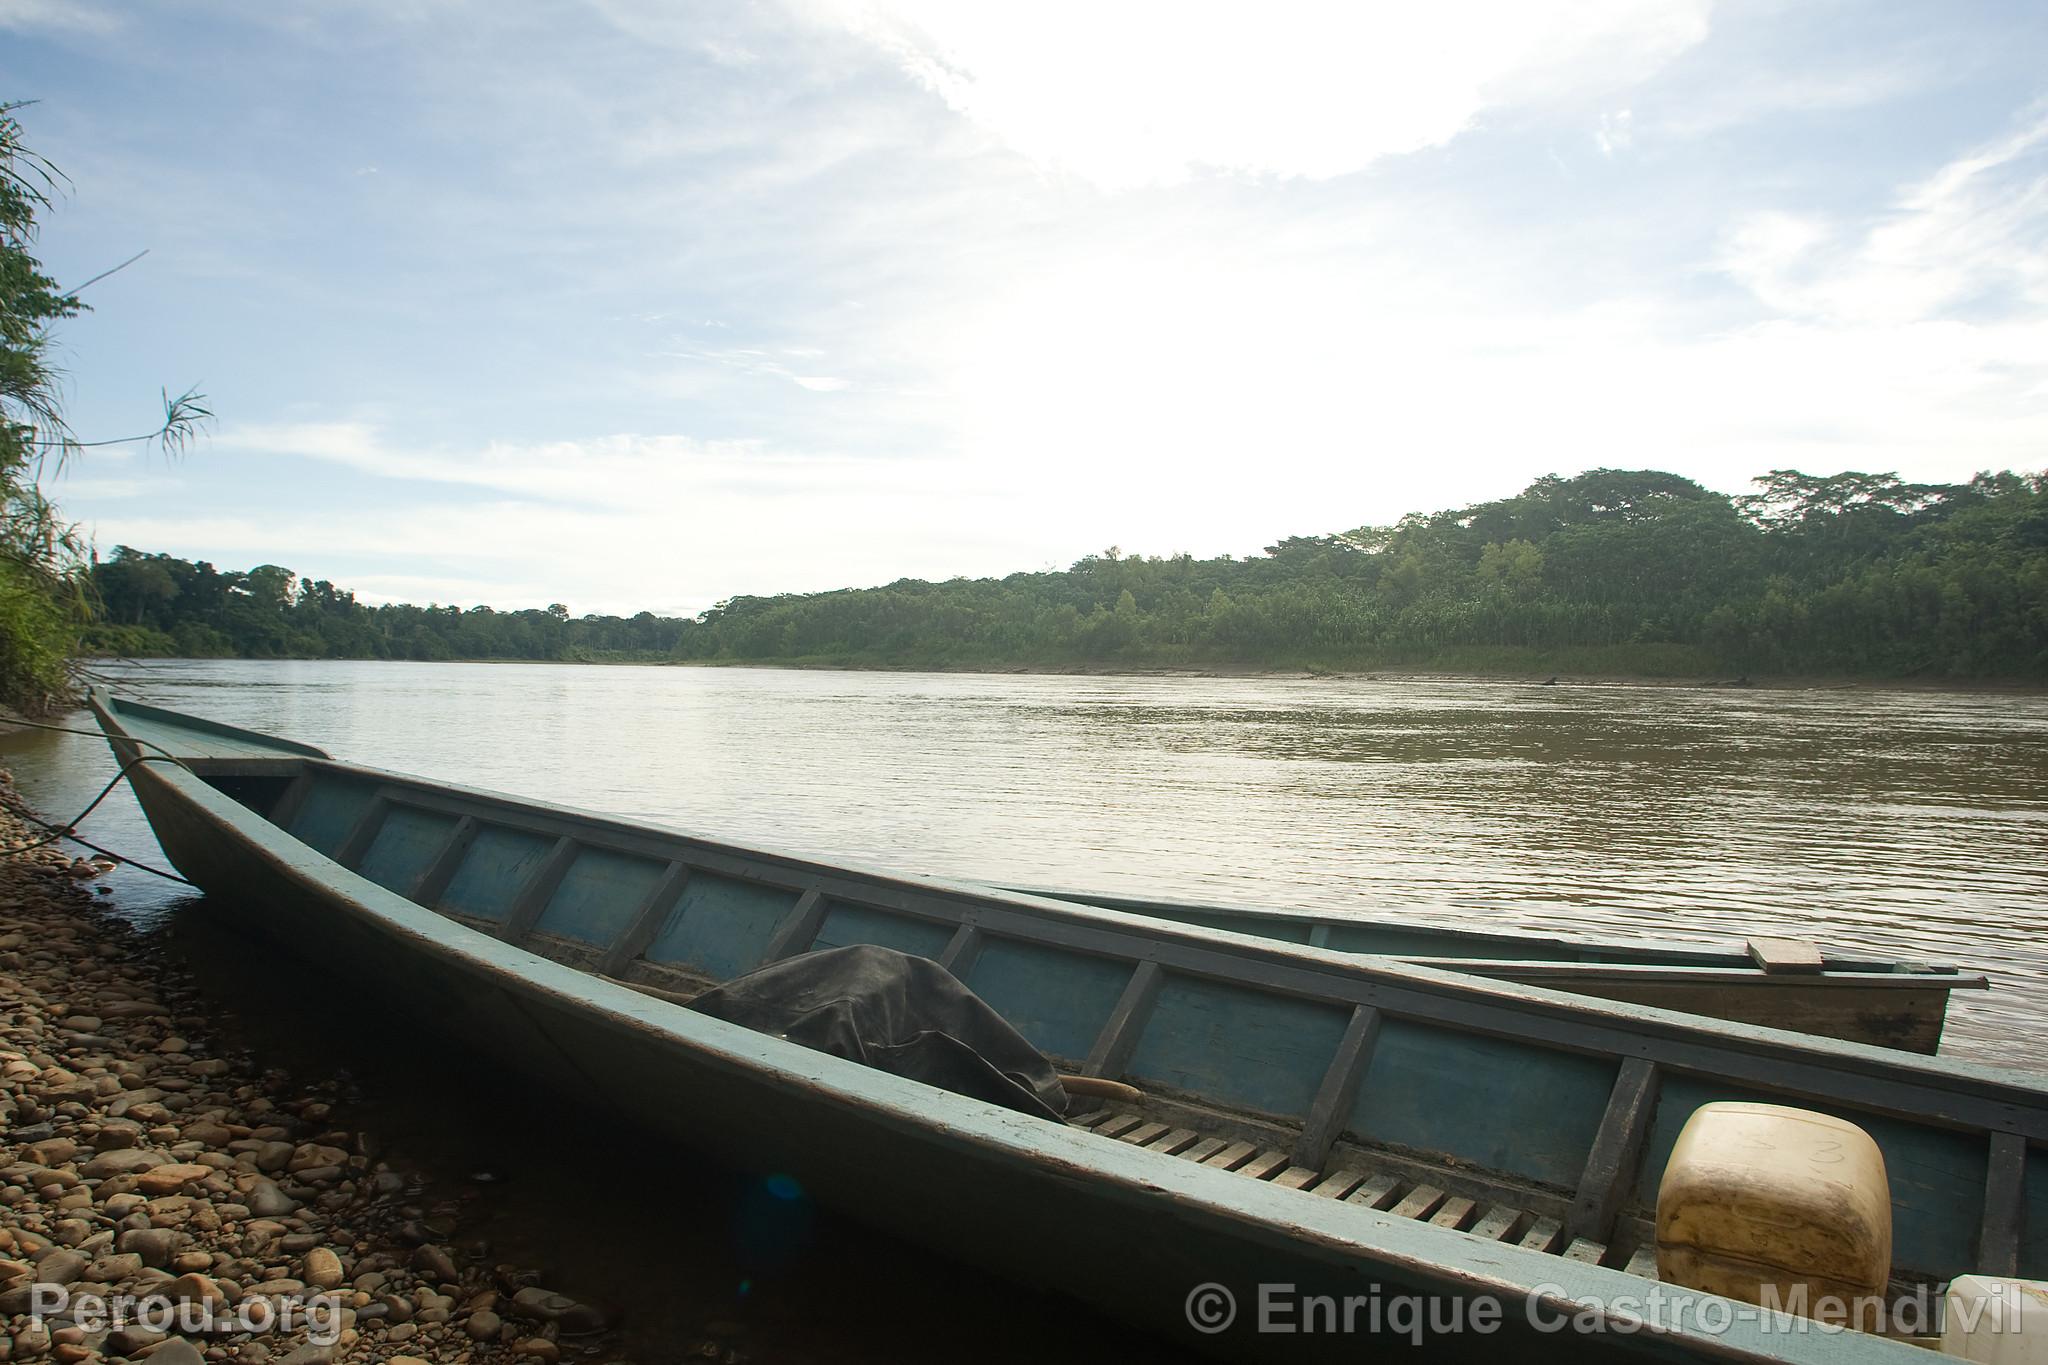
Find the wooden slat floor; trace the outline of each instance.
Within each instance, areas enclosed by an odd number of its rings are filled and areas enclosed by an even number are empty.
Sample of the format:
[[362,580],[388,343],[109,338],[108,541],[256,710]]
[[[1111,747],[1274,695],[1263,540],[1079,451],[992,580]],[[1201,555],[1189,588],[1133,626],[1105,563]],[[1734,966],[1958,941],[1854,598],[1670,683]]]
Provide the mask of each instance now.
[[[1406,1176],[1353,1164],[1326,1172],[1292,1164],[1286,1151],[1204,1136],[1191,1129],[1172,1127],[1127,1110],[1105,1109],[1069,1119],[1069,1125],[1157,1152],[1316,1195],[1591,1264],[1606,1262],[1610,1247],[1583,1238],[1566,1243],[1559,1220],[1503,1204],[1482,1204]],[[1645,1246],[1627,1260],[1627,1273],[1656,1278],[1654,1249]]]

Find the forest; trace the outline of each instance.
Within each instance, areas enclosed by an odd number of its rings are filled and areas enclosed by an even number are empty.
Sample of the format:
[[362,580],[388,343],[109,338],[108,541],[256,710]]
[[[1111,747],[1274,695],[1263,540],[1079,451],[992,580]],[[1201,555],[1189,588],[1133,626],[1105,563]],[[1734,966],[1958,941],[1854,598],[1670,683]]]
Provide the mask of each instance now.
[[1572,477],[1544,476],[1515,496],[1332,534],[1284,537],[1255,557],[1140,556],[1112,548],[1058,571],[725,600],[694,618],[573,616],[565,606],[506,611],[485,606],[365,604],[340,587],[269,564],[238,572],[120,546],[89,570],[96,613],[85,643],[101,653],[184,656],[779,663],[845,667],[1431,669],[1483,672],[1710,676],[1789,675],[2048,680],[2048,474],[1983,473],[1963,484],[1910,484],[1891,474],[1770,472],[1734,498],[1669,472],[1596,469]]

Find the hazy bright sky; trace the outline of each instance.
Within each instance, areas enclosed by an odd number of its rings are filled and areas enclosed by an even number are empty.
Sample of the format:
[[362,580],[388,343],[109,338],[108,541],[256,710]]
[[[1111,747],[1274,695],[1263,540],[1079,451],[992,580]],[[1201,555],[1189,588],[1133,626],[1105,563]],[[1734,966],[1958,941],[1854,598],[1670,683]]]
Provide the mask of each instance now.
[[692,612],[726,596],[1041,568],[1097,551],[1225,553],[1514,492],[1534,476],[1604,465],[1667,467],[1732,492],[1767,468],[1895,470],[1925,480],[2048,462],[2048,6],[2023,3],[1644,0],[1260,4],[796,0],[692,5],[677,0],[0,1],[0,98],[42,101],[22,114],[31,141],[73,179],[40,244],[47,267],[70,284],[147,247],[147,258],[85,293],[95,311],[63,329],[74,425],[86,439],[148,429],[161,387],[201,386],[221,420],[182,463],[117,447],[81,459],[55,491],[98,539],[243,567],[273,561],[382,599]]

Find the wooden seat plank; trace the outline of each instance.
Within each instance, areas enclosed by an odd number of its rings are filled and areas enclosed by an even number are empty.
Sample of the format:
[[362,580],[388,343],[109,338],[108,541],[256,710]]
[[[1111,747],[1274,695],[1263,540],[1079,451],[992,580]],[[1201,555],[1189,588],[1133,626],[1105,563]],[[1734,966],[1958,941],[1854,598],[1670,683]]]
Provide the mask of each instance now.
[[1146,1149],[1170,1155],[1177,1154],[1195,1143],[1199,1136],[1193,1129],[1180,1128],[1172,1130],[1165,1135],[1146,1144]]
[[1545,1252],[1552,1250],[1562,1230],[1561,1221],[1550,1217],[1538,1217],[1517,1243],[1520,1247]]
[[1647,1244],[1637,1249],[1627,1262],[1626,1273],[1653,1279],[1657,1278],[1657,1260],[1656,1249],[1653,1244]]
[[1155,1121],[1142,1124],[1121,1135],[1119,1140],[1134,1145],[1143,1146],[1163,1136],[1170,1131],[1169,1125]]
[[1066,1120],[1070,1126],[1081,1128],[1091,1128],[1102,1123],[1110,1117],[1111,1111],[1103,1109]]
[[1461,1197],[1453,1197],[1445,1200],[1442,1205],[1428,1220],[1432,1225],[1454,1229],[1459,1229],[1471,1218],[1476,1206],[1472,1199]]
[[1749,955],[1767,974],[1785,972],[1820,972],[1824,965],[1820,949],[1813,943],[1801,940],[1778,937],[1752,937],[1746,942]]
[[1474,1235],[1493,1240],[1504,1240],[1523,1217],[1523,1211],[1505,1205],[1492,1205],[1486,1212],[1469,1230]]
[[1281,1188],[1304,1189],[1311,1183],[1319,1179],[1321,1173],[1313,1167],[1303,1166],[1290,1166],[1273,1179],[1273,1184]]
[[1563,1253],[1565,1258],[1591,1265],[1599,1265],[1606,1253],[1606,1245],[1583,1238],[1579,1238],[1572,1241]]
[[1289,1153],[1276,1149],[1269,1149],[1261,1152],[1243,1165],[1237,1168],[1237,1173],[1256,1179],[1265,1179],[1289,1165]]
[[1232,1171],[1242,1165],[1254,1155],[1257,1149],[1250,1143],[1236,1142],[1228,1145],[1204,1161],[1204,1165]]
[[1310,1193],[1332,1199],[1342,1199],[1360,1185],[1366,1178],[1364,1172],[1356,1170],[1343,1170],[1330,1175],[1311,1188]]
[[1381,1173],[1370,1178],[1344,1201],[1348,1203],[1359,1204],[1376,1209],[1382,1209],[1392,1203],[1401,1184],[1399,1178],[1393,1174]]
[[1445,1192],[1433,1186],[1419,1185],[1390,1210],[1395,1217],[1414,1219],[1422,1218],[1434,1210],[1445,1198]]
[[1096,1132],[1107,1137],[1119,1137],[1144,1121],[1139,1114],[1124,1113],[1117,1115],[1095,1128]]
[[1227,1145],[1223,1138],[1205,1138],[1178,1154],[1183,1159],[1198,1163],[1206,1163],[1212,1157],[1216,1155]]

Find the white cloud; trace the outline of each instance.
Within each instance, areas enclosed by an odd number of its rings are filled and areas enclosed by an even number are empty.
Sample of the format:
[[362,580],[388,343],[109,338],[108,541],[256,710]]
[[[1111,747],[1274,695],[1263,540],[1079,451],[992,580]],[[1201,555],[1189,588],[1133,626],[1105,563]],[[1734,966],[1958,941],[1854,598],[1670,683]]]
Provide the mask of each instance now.
[[1819,214],[1758,213],[1748,216],[1728,234],[1719,267],[1770,307],[1789,316],[1844,323],[1905,324],[1978,308],[2048,310],[2048,110],[2037,109],[2016,131],[1953,160],[1899,195],[1894,208],[1871,223],[1848,225]]
[[1604,156],[1612,157],[1619,152],[1628,150],[1633,146],[1634,138],[1633,114],[1630,109],[1625,108],[1615,111],[1601,113],[1595,137],[1596,145]]
[[[1767,313],[1764,321],[1700,340],[1673,363],[1698,385],[1690,406],[1710,408],[1709,422],[1761,464],[1901,469],[1918,478],[1960,478],[1986,467],[2041,468],[2048,460],[2048,126],[2048,111],[2036,107],[2009,133],[1959,156],[1898,192],[1888,210],[1860,220],[1822,213],[1762,212],[1747,215],[1728,231],[1715,266],[1751,294]],[[1676,404],[1664,414],[1667,429],[1689,400],[1668,381],[1659,387]]]
[[[1424,283],[1408,293],[1355,280],[1344,287],[1276,275],[1190,298],[1177,296],[1170,268],[1148,277],[1127,265],[1118,291],[1081,280],[999,316],[979,369],[962,375],[978,455],[1020,473],[1014,515],[1042,514],[1062,532],[1093,524],[1098,539],[1146,549],[1247,550],[1281,533],[1321,531],[1510,492],[1535,473],[1607,466],[1670,468],[1733,492],[1767,467],[1904,467],[1928,477],[1963,477],[1988,463],[2036,464],[2048,446],[2048,415],[2026,397],[2048,374],[2048,331],[1935,324],[1851,332],[1805,324],[1768,323],[1699,338],[1671,333],[1663,309],[1650,302],[1549,311],[1433,306]],[[1077,333],[1062,313],[1081,296],[1094,301],[1089,327]],[[1062,490],[1056,511],[1032,487]]]
[[[842,377],[798,374],[767,350],[748,347],[714,349],[686,347],[664,353],[667,358],[684,362],[686,367],[713,366],[752,376],[761,376],[786,381],[811,392],[838,392],[853,387],[853,381]],[[685,373],[671,372],[668,378],[671,386],[682,391],[703,388],[703,382]],[[815,347],[785,348],[780,354],[787,359],[812,360],[822,357],[825,352]]]
[[66,477],[45,480],[46,491],[54,497],[100,499],[106,500],[129,499],[162,493],[176,487],[169,479],[142,478]]
[[352,575],[335,586],[352,592],[359,601],[372,604],[399,603],[472,606],[535,602],[548,594],[548,586],[528,579],[410,573],[374,573]]
[[1958,77],[1924,53],[1873,60],[1865,54],[1801,53],[1796,63],[1787,63],[1781,53],[1767,52],[1720,53],[1720,61],[1704,63],[1668,87],[1652,89],[1636,112],[1641,136],[1665,140],[1696,139],[1767,121],[1781,133],[1801,117],[1866,111]]
[[119,20],[109,12],[84,0],[0,0],[0,29],[19,31],[46,30],[103,36],[119,27]]
[[417,449],[390,445],[376,426],[358,421],[234,425],[223,428],[216,442],[225,449],[315,459],[389,479],[477,487],[560,505],[612,508],[688,503],[708,492],[742,490],[760,496],[871,487],[883,490],[915,481],[918,461],[863,459],[829,453],[781,453],[751,441],[714,442],[675,435],[620,434],[569,441],[527,444],[492,441],[471,449]]
[[1028,157],[1112,187],[1175,182],[1202,168],[1322,179],[1353,173],[1381,158],[1445,144],[1493,107],[1625,89],[1706,37],[1708,0],[1446,0],[1435,4],[1335,6],[1313,0],[1269,0],[1260,4],[1191,4],[1176,0],[1106,5],[1057,0],[1028,5],[964,5],[945,0],[821,0],[816,9],[880,45],[920,81]]
[[[997,499],[980,470],[934,468],[929,462],[850,459],[664,436],[621,435],[580,441],[419,450],[390,445],[376,427],[358,423],[313,423],[224,429],[223,448],[322,461],[361,473],[382,509],[373,515],[336,515],[324,509],[189,517],[102,511],[89,525],[99,545],[128,544],[242,565],[269,561],[373,595],[515,607],[567,600],[578,611],[694,612],[734,594],[823,589],[919,574],[946,576],[964,564],[981,572],[1004,572],[1034,552],[1008,520],[993,529],[974,520],[975,509]],[[339,568],[366,559],[392,567],[366,576]],[[435,483],[473,490],[455,498],[422,495]]]

